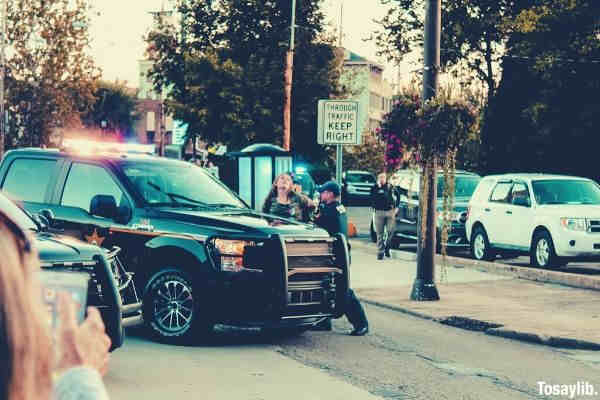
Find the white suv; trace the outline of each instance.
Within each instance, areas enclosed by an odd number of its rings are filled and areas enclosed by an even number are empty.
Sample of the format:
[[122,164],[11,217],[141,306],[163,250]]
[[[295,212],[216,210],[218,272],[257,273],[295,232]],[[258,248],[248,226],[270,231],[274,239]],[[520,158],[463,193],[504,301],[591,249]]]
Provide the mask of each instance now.
[[560,267],[576,259],[600,258],[600,186],[593,181],[585,178],[539,174],[507,174],[484,177],[480,182],[470,200],[466,225],[466,234],[470,241],[472,257],[479,260],[492,260],[498,253],[519,254],[529,254],[532,265],[540,267]]

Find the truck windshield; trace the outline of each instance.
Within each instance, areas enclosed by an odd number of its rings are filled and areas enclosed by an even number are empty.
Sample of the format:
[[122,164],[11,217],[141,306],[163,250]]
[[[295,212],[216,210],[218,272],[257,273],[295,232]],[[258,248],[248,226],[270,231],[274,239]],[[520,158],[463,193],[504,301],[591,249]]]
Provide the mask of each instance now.
[[541,205],[548,204],[585,204],[600,205],[600,188],[595,182],[586,180],[564,179],[558,179],[556,180],[541,180],[533,181],[532,186],[536,202]]
[[224,186],[213,178],[210,174],[203,169],[192,164],[180,163],[139,163],[128,163],[123,165],[123,171],[150,206],[180,206],[247,208],[245,204]]

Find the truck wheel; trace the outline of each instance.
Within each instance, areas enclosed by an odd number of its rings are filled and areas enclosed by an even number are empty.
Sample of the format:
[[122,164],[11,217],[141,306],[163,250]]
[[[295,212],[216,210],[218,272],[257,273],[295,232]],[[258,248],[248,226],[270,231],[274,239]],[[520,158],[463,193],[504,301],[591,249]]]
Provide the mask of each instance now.
[[203,318],[202,310],[199,306],[199,300],[195,295],[194,286],[192,280],[186,273],[178,269],[163,269],[150,278],[145,291],[143,303],[143,317],[145,325],[152,335],[156,337],[159,341],[171,344],[190,344],[196,339],[206,335],[212,331],[213,325]]
[[551,236],[546,230],[535,233],[531,248],[530,257],[530,263],[532,266],[544,268],[557,268],[565,265],[566,263],[561,258],[556,255],[555,250]]
[[478,226],[473,230],[472,234],[470,244],[471,242],[471,254],[473,258],[477,260],[488,261],[495,259],[495,254],[491,248],[487,235],[484,228],[480,226]]

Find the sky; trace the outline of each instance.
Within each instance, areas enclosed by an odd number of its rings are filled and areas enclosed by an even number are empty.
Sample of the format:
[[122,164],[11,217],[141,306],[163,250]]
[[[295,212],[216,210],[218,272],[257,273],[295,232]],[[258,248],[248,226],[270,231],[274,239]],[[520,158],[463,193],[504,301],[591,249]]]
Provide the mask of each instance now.
[[[127,82],[129,87],[138,87],[138,60],[143,58],[145,46],[143,39],[144,34],[148,31],[152,23],[152,17],[148,12],[159,10],[163,2],[168,5],[168,0],[96,0],[90,28],[92,40],[91,47],[91,54],[103,72],[103,79],[110,81],[118,80]],[[324,9],[328,22],[332,24],[332,28],[339,26],[340,14],[340,5],[343,1],[343,46],[357,53],[382,64],[386,67],[385,75],[390,79],[395,76],[395,68],[376,57],[376,47],[374,43],[364,41],[371,33],[377,29],[377,24],[372,20],[384,17],[387,7],[380,4],[380,0],[324,0]],[[300,6],[302,0],[298,0]]]

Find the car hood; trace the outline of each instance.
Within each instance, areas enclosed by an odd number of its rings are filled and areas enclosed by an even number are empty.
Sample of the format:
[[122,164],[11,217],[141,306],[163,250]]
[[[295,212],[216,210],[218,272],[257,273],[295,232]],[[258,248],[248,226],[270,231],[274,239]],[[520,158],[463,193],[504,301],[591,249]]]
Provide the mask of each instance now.
[[265,236],[273,234],[320,237],[327,237],[328,235],[326,231],[312,225],[300,223],[295,221],[271,215],[261,213],[251,210],[231,209],[219,211],[189,210],[164,208],[156,210],[158,214],[157,216],[164,220],[174,220],[183,223],[195,225],[198,228],[203,228],[207,235],[215,234],[257,234],[261,236]]
[[582,204],[578,205],[561,204],[559,205],[542,205],[538,206],[539,210],[545,214],[560,217],[585,218],[600,219],[600,205],[586,205]]
[[43,264],[48,263],[72,262],[91,261],[95,255],[102,254],[102,250],[98,247],[78,240],[70,237],[45,233],[38,233],[36,236],[35,246],[38,252],[40,260]]

